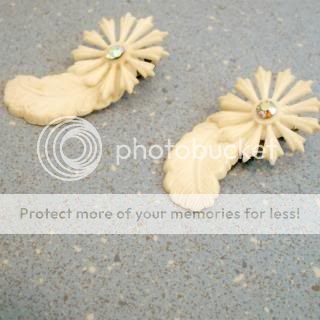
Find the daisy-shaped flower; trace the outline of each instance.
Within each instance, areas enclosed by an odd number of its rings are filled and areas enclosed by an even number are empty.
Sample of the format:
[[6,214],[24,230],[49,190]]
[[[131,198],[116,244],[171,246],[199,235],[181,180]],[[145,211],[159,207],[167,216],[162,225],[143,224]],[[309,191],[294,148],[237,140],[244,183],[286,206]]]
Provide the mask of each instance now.
[[219,139],[239,143],[240,151],[244,161],[256,156],[259,150],[260,142],[264,140],[263,151],[263,158],[269,160],[271,164],[275,164],[277,158],[284,154],[283,150],[280,145],[278,138],[283,137],[292,151],[304,151],[304,143],[305,139],[294,131],[297,129],[310,134],[320,129],[319,121],[316,118],[301,116],[302,113],[313,112],[318,112],[320,107],[320,103],[318,99],[313,97],[307,99],[303,99],[312,92],[311,87],[313,81],[298,81],[292,87],[295,78],[289,69],[279,73],[276,78],[272,94],[271,92],[272,78],[272,73],[259,67],[255,74],[256,84],[258,93],[251,79],[245,79],[239,78],[234,89],[243,97],[240,97],[232,93],[222,96],[219,100],[222,111],[212,115],[208,120],[215,122],[221,129]]
[[84,41],[90,46],[79,46],[73,53],[73,57],[77,62],[68,70],[82,77],[86,85],[94,87],[98,85],[102,100],[121,96],[125,91],[132,93],[135,85],[139,82],[136,76],[141,75],[144,77],[154,76],[154,70],[155,64],[163,57],[168,56],[168,53],[159,45],[168,33],[157,30],[153,30],[153,18],[137,19],[129,13],[120,19],[120,28],[119,37],[117,37],[115,21],[103,18],[100,23],[100,28],[103,35],[95,31],[84,31]]

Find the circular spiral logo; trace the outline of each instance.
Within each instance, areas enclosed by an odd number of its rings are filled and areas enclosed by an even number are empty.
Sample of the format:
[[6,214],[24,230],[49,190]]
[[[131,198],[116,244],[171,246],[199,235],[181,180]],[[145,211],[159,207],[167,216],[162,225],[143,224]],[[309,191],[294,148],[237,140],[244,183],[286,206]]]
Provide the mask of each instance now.
[[[47,125],[40,134],[37,144],[37,152],[39,160],[43,168],[52,176],[63,181],[74,181],[82,179],[91,174],[97,167],[101,159],[102,153],[102,145],[101,138],[97,130],[90,122],[78,117],[62,117],[56,119]],[[79,153],[79,144],[81,150]]]

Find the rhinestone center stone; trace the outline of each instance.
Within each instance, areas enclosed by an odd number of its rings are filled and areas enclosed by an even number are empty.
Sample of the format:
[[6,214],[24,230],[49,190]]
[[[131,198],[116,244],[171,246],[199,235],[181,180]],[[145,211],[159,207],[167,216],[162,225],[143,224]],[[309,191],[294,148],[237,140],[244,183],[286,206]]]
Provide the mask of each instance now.
[[277,106],[271,101],[267,100],[260,103],[256,108],[256,112],[258,116],[262,119],[269,119],[273,117],[277,112]]
[[106,57],[106,58],[110,60],[114,60],[118,59],[124,54],[125,50],[124,48],[118,45],[111,47],[107,50]]

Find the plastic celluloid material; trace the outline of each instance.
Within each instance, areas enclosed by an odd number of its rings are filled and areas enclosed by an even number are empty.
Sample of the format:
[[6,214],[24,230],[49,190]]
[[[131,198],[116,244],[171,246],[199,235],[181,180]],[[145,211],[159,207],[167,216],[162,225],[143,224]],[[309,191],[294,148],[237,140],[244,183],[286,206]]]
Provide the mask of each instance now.
[[217,142],[219,129],[214,123],[205,122],[198,125],[190,132],[183,136],[181,140],[176,144],[174,148],[169,154],[164,166],[165,177],[164,182],[164,189],[171,194],[172,201],[184,208],[195,210],[199,210],[213,205],[215,197],[219,192],[220,188],[218,180],[223,179],[232,166],[238,161],[238,150],[236,144],[226,144]]
[[263,158],[269,160],[271,164],[275,164],[278,157],[283,156],[284,152],[277,138],[283,137],[291,150],[303,152],[305,139],[293,130],[297,129],[303,132],[310,134],[320,129],[319,121],[316,118],[301,116],[300,113],[319,112],[320,103],[317,98],[313,98],[303,99],[312,92],[311,87],[313,81],[298,81],[289,89],[295,78],[289,69],[279,73],[276,78],[273,91],[271,94],[272,76],[271,71],[266,71],[260,66],[255,73],[256,84],[258,91],[257,93],[251,80],[239,78],[235,87],[238,93],[243,96],[244,100],[231,92],[219,99],[222,111],[212,115],[208,120],[215,123],[222,129],[220,132],[220,141],[238,143],[243,161],[246,161],[258,154],[261,141],[264,141],[263,148]]
[[102,109],[121,98],[125,92],[132,93],[135,85],[139,83],[138,76],[146,77],[154,75],[155,64],[163,57],[169,55],[160,45],[167,33],[153,29],[153,18],[137,19],[129,13],[120,19],[120,26],[119,37],[117,38],[116,25],[114,20],[103,19],[100,23],[101,34],[95,31],[84,31],[84,41],[89,46],[80,46],[72,52],[76,63],[65,73],[46,77],[40,79],[32,76],[18,76],[13,80],[9,81],[5,89],[5,103],[12,114],[34,124],[45,125],[60,117],[67,116],[84,116],[96,110]]
[[[219,99],[222,111],[213,114],[203,123],[196,126],[192,132],[185,135],[177,144],[166,160],[164,167],[165,174],[164,187],[174,202],[182,207],[193,210],[199,210],[213,205],[214,199],[219,192],[219,184],[218,180],[224,178],[231,167],[239,159],[246,161],[253,157],[267,159],[273,165],[284,152],[277,138],[283,137],[292,151],[304,151],[304,138],[294,131],[298,130],[308,133],[312,133],[320,129],[318,119],[300,115],[308,112],[315,113],[320,111],[320,101],[315,97],[305,98],[311,91],[312,81],[299,81],[294,84],[294,77],[289,69],[279,73],[276,78],[272,94],[270,94],[272,83],[272,73],[259,66],[255,75],[258,92],[256,92],[254,84],[248,79],[238,79],[236,89],[242,97],[229,93]],[[215,152],[206,152],[210,149]],[[260,145],[263,140],[263,146]]]

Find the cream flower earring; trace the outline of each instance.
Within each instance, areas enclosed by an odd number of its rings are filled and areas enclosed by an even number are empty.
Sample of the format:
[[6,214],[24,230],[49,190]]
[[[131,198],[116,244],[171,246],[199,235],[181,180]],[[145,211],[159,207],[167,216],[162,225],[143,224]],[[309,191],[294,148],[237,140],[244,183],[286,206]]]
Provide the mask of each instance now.
[[301,115],[305,113],[320,111],[320,103],[318,99],[313,97],[303,99],[311,93],[311,81],[298,81],[289,89],[288,89],[295,79],[290,70],[282,71],[277,75],[272,95],[271,93],[272,73],[259,67],[255,75],[258,94],[253,83],[250,79],[238,79],[236,89],[242,97],[230,93],[218,99],[222,110],[212,115],[203,123],[195,127],[193,131],[187,134],[180,140],[169,154],[164,166],[164,188],[170,195],[173,201],[182,207],[193,210],[199,210],[213,205],[214,199],[219,192],[220,188],[218,180],[222,179],[227,173],[233,164],[240,158],[244,161],[257,156],[262,141],[262,158],[267,159],[273,165],[284,152],[277,138],[283,137],[292,151],[304,151],[304,138],[293,130],[311,133],[320,130],[318,119]]
[[135,85],[140,83],[136,76],[140,75],[145,78],[154,75],[154,68],[161,58],[169,55],[160,45],[167,33],[153,29],[153,18],[137,19],[129,13],[120,19],[120,26],[119,39],[116,35],[116,25],[114,20],[102,19],[100,24],[101,34],[95,31],[84,31],[84,41],[90,46],[81,46],[73,52],[73,56],[76,61],[74,65],[69,68],[68,72],[57,75],[38,78],[31,76],[18,76],[13,80],[9,81],[5,89],[5,103],[12,114],[34,124],[45,125],[58,118],[66,116],[84,116],[96,110],[102,109],[121,98],[125,92],[132,93]]
[[155,75],[153,70],[157,62],[163,57],[168,56],[168,53],[160,46],[154,46],[160,43],[168,33],[157,30],[150,31],[153,27],[153,17],[138,20],[130,14],[128,14],[120,19],[120,34],[119,39],[116,39],[115,24],[114,20],[101,19],[100,27],[103,34],[107,39],[105,40],[97,31],[88,31],[84,32],[84,41],[95,48],[85,46],[81,46],[77,49],[73,51],[73,57],[77,62],[68,70],[75,74],[83,77],[84,82],[89,86],[99,86],[99,91],[103,101],[112,95],[120,96],[124,90],[131,94],[135,85],[139,83],[137,79],[137,74],[141,74],[144,78]]
[[242,146],[241,154],[244,162],[256,156],[259,149],[260,141],[264,140],[263,149],[263,157],[274,164],[279,157],[284,155],[283,150],[279,143],[277,138],[283,137],[292,151],[304,151],[304,143],[305,139],[300,135],[293,131],[297,129],[303,132],[310,134],[320,129],[319,121],[316,118],[301,116],[301,113],[318,112],[320,105],[319,99],[311,98],[301,101],[301,99],[312,92],[311,87],[312,81],[299,81],[295,83],[289,91],[285,91],[293,82],[295,78],[289,69],[278,74],[276,80],[273,92],[271,95],[272,73],[259,67],[256,72],[255,76],[259,94],[257,93],[251,80],[239,78],[234,88],[245,98],[243,99],[231,93],[219,98],[222,111],[212,115],[208,120],[217,124],[222,129],[220,133],[220,141],[227,141],[232,143],[240,142]]

